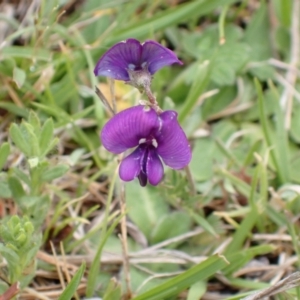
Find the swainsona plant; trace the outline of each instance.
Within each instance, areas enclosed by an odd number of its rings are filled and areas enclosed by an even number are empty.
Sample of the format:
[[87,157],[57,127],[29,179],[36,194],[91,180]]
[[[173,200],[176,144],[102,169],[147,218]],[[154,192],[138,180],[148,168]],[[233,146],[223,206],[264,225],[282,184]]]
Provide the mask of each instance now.
[[101,132],[101,140],[104,147],[112,153],[119,154],[133,147],[137,147],[133,152],[123,159],[120,165],[119,172],[120,178],[125,181],[130,181],[137,177],[141,186],[146,186],[148,180],[151,185],[156,185],[162,180],[164,172],[163,165],[160,158],[161,157],[165,164],[174,169],[181,169],[188,165],[191,159],[191,150],[186,136],[179,124],[177,120],[177,112],[171,110],[163,111],[159,106],[151,90],[151,85],[152,75],[157,71],[163,67],[175,63],[183,64],[181,62],[173,52],[154,41],[147,41],[141,44],[140,42],[134,39],[129,39],[115,45],[104,54],[98,62],[94,71],[95,75],[107,76],[119,80],[123,80],[142,91],[147,95],[148,99],[144,105],[140,105],[123,110],[106,123]]

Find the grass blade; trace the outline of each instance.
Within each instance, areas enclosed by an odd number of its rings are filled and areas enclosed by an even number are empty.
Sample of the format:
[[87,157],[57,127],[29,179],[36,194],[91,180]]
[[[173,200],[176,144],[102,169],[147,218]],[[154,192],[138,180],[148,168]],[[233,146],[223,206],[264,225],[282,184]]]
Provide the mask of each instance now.
[[[267,144],[270,148],[274,147],[274,144],[272,140],[271,129],[269,125],[268,121],[266,117],[265,106],[264,102],[265,102],[264,96],[262,91],[262,87],[257,79],[255,79],[255,84],[258,96],[259,108],[260,121],[262,126],[263,133]],[[270,155],[274,164],[278,174],[279,180],[282,183],[287,182],[286,174],[283,172],[279,165],[275,150],[271,150]]]
[[[112,35],[106,39],[108,45],[110,45],[130,37],[142,38],[150,32],[155,32],[158,30],[162,29],[180,22],[181,23],[185,20],[190,19],[197,16],[198,17],[202,16],[212,11],[220,6],[220,0],[196,0],[185,4],[179,5],[174,8],[173,7],[161,12],[150,18],[145,20],[144,19],[120,30],[116,32]],[[238,1],[236,0],[223,0],[221,5],[229,5]]]
[[58,299],[59,300],[67,300],[71,299],[76,292],[77,289],[80,283],[80,281],[84,273],[85,269],[85,263],[83,263],[77,271],[72,279],[66,288],[63,292]]
[[193,267],[181,274],[150,290],[134,298],[133,300],[159,300],[164,299],[171,296],[178,295],[182,291],[186,289],[191,286],[198,281],[206,279],[225,267],[227,266],[227,262],[224,257],[218,255],[214,255],[197,265]]

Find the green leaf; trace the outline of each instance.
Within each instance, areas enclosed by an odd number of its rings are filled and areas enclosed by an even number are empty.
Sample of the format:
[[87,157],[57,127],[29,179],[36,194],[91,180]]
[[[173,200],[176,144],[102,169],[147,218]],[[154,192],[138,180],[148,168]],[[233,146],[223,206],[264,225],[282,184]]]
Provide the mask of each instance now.
[[275,0],[277,1],[273,1],[274,9],[276,13],[276,16],[283,26],[287,27],[288,28],[290,26],[291,22],[291,18],[293,3],[292,5],[293,1],[291,0]]
[[[181,23],[186,20],[189,20],[194,17],[198,18],[202,16],[219,8],[220,4],[220,0],[198,0],[190,2],[184,4],[169,8],[160,12],[156,14],[150,18],[139,20],[141,21],[136,22],[136,20],[130,24],[117,31],[112,35],[106,37],[106,41],[108,45],[110,45],[130,37],[141,38],[160,29],[166,28],[177,23]],[[223,0],[221,5],[229,5],[233,3],[237,2],[237,0]]]
[[[191,32],[185,31],[182,37],[181,43],[184,50],[186,52],[193,57],[204,60],[209,58],[212,54],[212,49],[216,49],[220,48],[219,37],[220,32],[217,24],[213,23],[205,27],[202,32],[196,31]],[[228,43],[231,44],[238,42],[241,38],[243,34],[241,28],[235,25],[228,23],[230,24],[226,24],[225,28],[226,44],[221,45],[224,46]]]
[[286,219],[285,215],[280,212],[282,211],[279,211],[270,204],[267,204],[265,211],[269,219],[280,227],[283,227],[287,225],[286,223]]
[[194,79],[191,87],[189,92],[179,113],[179,115],[178,119],[180,123],[182,123],[195,107],[199,98],[199,97],[204,91],[208,83],[209,83],[211,67],[211,63],[210,63],[206,61],[203,63],[199,63],[195,65]]
[[262,81],[266,81],[269,79],[273,79],[275,74],[275,69],[266,62],[260,62],[262,63],[252,65],[250,64],[249,68],[249,72],[255,77]]
[[201,281],[199,281],[192,285],[188,293],[187,300],[190,300],[201,299],[205,292],[206,292],[207,286],[205,282]]
[[39,139],[39,143],[41,154],[42,157],[46,155],[51,149],[50,147],[51,145],[52,147],[51,142],[53,138],[54,127],[53,120],[49,118],[50,119],[47,119],[42,128],[40,134]]
[[293,106],[293,111],[291,125],[291,135],[294,141],[295,141],[300,144],[300,129],[299,131],[300,125],[300,104],[298,103],[294,103]]
[[18,272],[20,268],[19,261],[19,257],[15,251],[10,247],[9,248],[9,243],[8,241],[8,245],[3,245],[5,244],[0,243],[0,254],[6,259],[9,266],[10,272],[9,272],[11,277],[13,272],[17,273]]
[[14,67],[16,66],[16,62],[15,59],[11,58],[9,58],[7,59],[1,60],[0,68],[0,72],[2,76],[3,75],[10,78],[13,72]]
[[117,176],[117,171],[112,178],[107,199],[105,211],[103,222],[103,226],[100,235],[100,240],[94,257],[91,265],[88,277],[86,289],[86,296],[91,298],[94,293],[96,286],[97,278],[100,268],[100,260],[103,248],[108,238],[112,233],[115,228],[118,224],[123,215],[121,215],[114,221],[112,225],[108,228],[108,224],[110,207],[111,202],[112,202],[115,185],[116,180]]
[[56,105],[51,107],[52,106],[41,104],[43,103],[32,103],[32,106],[38,109],[39,109],[47,114],[56,118],[59,120],[63,120],[66,124],[67,123],[71,121],[71,119],[63,109],[62,109]]
[[221,45],[217,51],[216,57],[213,61],[213,63],[211,74],[211,78],[216,84],[221,86],[226,85],[234,85],[236,78],[236,74],[250,58],[250,49],[248,45],[240,43],[228,43],[228,42],[223,45]]
[[243,266],[247,264],[249,262],[256,256],[261,256],[270,253],[271,253],[277,248],[273,245],[259,245],[261,246],[256,246],[248,248],[242,249],[239,251],[235,252],[229,252],[226,256],[227,260],[231,263],[223,269],[223,273],[226,275],[232,274]]
[[7,291],[8,287],[8,285],[4,282],[1,281],[0,284],[0,293],[1,295]]
[[10,152],[10,145],[6,142],[4,143],[0,146],[0,171],[3,168],[6,162]]
[[0,197],[5,198],[11,198],[12,196],[12,194],[10,190],[9,186],[7,182],[0,181]]
[[14,143],[26,156],[30,156],[31,152],[31,149],[29,143],[28,145],[28,141],[18,126],[14,123],[10,126],[9,132],[11,138]]
[[253,144],[250,148],[243,162],[243,168],[247,167],[249,165],[253,162],[254,158],[254,154],[255,152],[259,153],[259,151],[262,145],[262,140],[260,139],[253,143]]
[[61,300],[67,300],[72,299],[72,298],[76,292],[77,289],[83,276],[85,269],[85,263],[83,263],[77,271],[72,279],[69,283],[65,290],[63,292],[58,299]]
[[265,2],[263,1],[260,6],[258,10],[257,10],[249,23],[246,28],[245,35],[245,40],[251,48],[251,57],[252,61],[259,60],[266,60],[272,57],[272,49],[269,36],[270,32],[270,25],[268,12],[268,8]]
[[86,292],[87,296],[92,296],[93,293],[95,289],[97,276],[98,275],[100,266],[99,263],[101,256],[102,251],[105,244],[107,240],[111,235],[114,230],[119,223],[123,216],[124,215],[119,215],[114,221],[107,231],[105,229],[101,231],[100,241],[98,247],[97,251],[92,263],[89,274],[87,283],[87,287]]
[[284,113],[280,105],[280,97],[278,92],[274,85],[270,81],[270,87],[272,92],[272,96],[271,100],[273,105],[275,109],[275,115],[274,119],[275,123],[275,137],[274,141],[276,157],[282,178],[283,178],[284,182],[289,182],[290,178],[290,167],[291,163],[289,147],[289,138],[288,133],[285,127],[285,118]]
[[14,167],[13,169],[12,167],[13,174],[19,179],[25,183],[29,186],[30,186],[31,182],[31,178],[24,172],[20,169],[16,167]]
[[237,230],[233,234],[231,243],[227,246],[225,253],[225,255],[229,255],[230,254],[238,251],[242,248],[243,244],[247,238],[251,235],[252,230],[258,219],[259,215],[256,210],[252,210],[252,211],[248,213],[246,217],[245,217]]
[[213,235],[213,236],[218,237],[218,235],[213,227],[208,221],[204,216],[203,218],[200,214],[196,214],[193,210],[189,209],[188,211],[191,216],[196,223],[200,226],[206,231]]
[[113,278],[112,278],[109,283],[103,297],[103,300],[118,300],[122,298],[121,295],[121,287],[119,283]]
[[240,288],[244,290],[252,290],[251,292],[239,293],[238,294],[234,296],[226,297],[226,300],[239,300],[244,299],[244,297],[253,293],[253,290],[257,290],[265,288],[270,287],[270,284],[268,283],[263,282],[254,280],[252,279],[234,278],[227,276],[226,278],[232,287],[233,286],[237,288]]
[[51,57],[51,53],[47,50],[42,48],[21,46],[9,46],[1,49],[1,54],[3,58],[17,57],[31,59],[33,60],[50,61]]
[[17,200],[19,200],[26,195],[26,194],[21,183],[16,177],[12,176],[8,178],[8,181],[9,187],[12,193],[13,197]]
[[27,140],[29,145],[30,145],[30,156],[33,157],[39,157],[40,155],[40,150],[39,145],[38,138],[35,132],[35,128],[30,124],[26,122],[23,122],[20,127],[21,130],[24,136]]
[[236,167],[241,168],[241,163],[237,160],[236,156],[232,153],[231,149],[225,146],[225,145],[220,139],[216,138],[216,144],[218,147],[220,151],[224,156],[225,157],[227,157],[228,161],[230,164],[234,164]]
[[[223,159],[223,155],[221,154],[219,150],[216,146],[214,140],[209,137],[208,138],[204,138],[196,140],[193,149],[193,153],[192,160],[190,164],[191,171],[194,179],[198,181],[205,181],[213,177],[214,171],[214,165],[219,162]],[[201,168],[198,167],[201,165]]]
[[[249,196],[251,192],[251,188],[248,183],[247,183],[241,179],[224,169],[223,169],[219,171],[221,172],[220,173],[233,184],[240,193],[247,197]],[[257,193],[255,193],[256,199],[258,198]]]
[[272,132],[267,117],[266,119],[265,108],[265,99],[260,82],[256,79],[255,78],[255,83],[256,89],[258,96],[259,110],[260,116],[260,120],[266,142],[269,148],[271,149],[270,154],[272,160],[274,164],[278,174],[279,180],[282,184],[288,182],[288,177],[287,179],[288,173],[286,167],[282,169],[280,168],[280,164],[278,160],[279,159],[277,155],[276,154],[276,149],[274,152],[274,144],[272,137]]
[[17,106],[16,104],[8,102],[3,102],[5,101],[1,102],[0,103],[0,108],[2,108],[8,111],[17,116],[24,117],[22,118],[27,118],[28,114],[28,110],[26,108]]
[[174,237],[178,235],[183,234],[189,231],[191,224],[191,219],[189,215],[187,213],[183,212],[173,212],[167,214],[160,218],[158,222],[153,229],[152,234],[151,242],[154,244],[158,243],[164,240]]
[[152,233],[153,228],[158,222],[161,217],[165,216],[168,212],[168,205],[161,196],[156,188],[148,186],[143,188],[136,182],[130,182],[126,184],[126,198],[128,211],[128,215],[146,236],[149,240]]
[[29,113],[28,119],[28,123],[33,127],[35,133],[38,133],[40,129],[40,125],[41,126],[39,118],[37,114],[32,109]]
[[192,267],[188,270],[177,276],[154,288],[132,299],[135,300],[158,300],[165,299],[172,296],[178,295],[182,291],[186,289],[191,286],[197,282],[208,278],[213,275],[218,271],[222,269],[227,266],[227,262],[224,257],[220,256],[216,254],[208,258],[204,261]]
[[21,88],[23,85],[26,79],[26,75],[25,71],[17,67],[14,67],[13,72],[13,80],[16,84],[18,88]]
[[69,169],[69,166],[64,164],[60,164],[60,165],[55,166],[45,170],[42,174],[41,177],[41,181],[45,182],[49,182],[64,175]]

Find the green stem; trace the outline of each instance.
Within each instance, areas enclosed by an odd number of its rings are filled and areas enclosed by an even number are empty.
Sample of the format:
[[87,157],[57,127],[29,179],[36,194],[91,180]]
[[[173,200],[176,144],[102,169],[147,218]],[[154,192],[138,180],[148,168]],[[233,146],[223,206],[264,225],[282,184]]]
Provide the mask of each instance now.
[[227,5],[223,7],[221,14],[219,18],[218,26],[219,28],[219,44],[221,45],[225,44],[226,40],[225,35],[225,25],[226,15],[228,10],[228,6]]

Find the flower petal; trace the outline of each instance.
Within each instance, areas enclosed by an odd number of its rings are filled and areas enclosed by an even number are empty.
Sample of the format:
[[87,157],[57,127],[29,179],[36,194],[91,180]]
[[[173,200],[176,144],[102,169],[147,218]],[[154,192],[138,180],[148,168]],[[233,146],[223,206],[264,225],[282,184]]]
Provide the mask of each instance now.
[[141,186],[144,187],[147,185],[147,176],[142,170],[138,176],[138,179]]
[[191,150],[186,136],[184,132],[180,126],[177,120],[177,112],[169,110],[164,112],[159,116],[162,122],[162,126],[156,134],[155,137],[157,141],[158,145],[157,150],[158,155],[160,155],[163,160],[165,164],[174,169],[180,169],[186,166],[190,162],[191,158]]
[[97,76],[105,76],[113,78],[119,80],[130,81],[129,76],[127,70],[130,69],[134,70],[135,67],[140,68],[140,62],[142,51],[142,47],[139,41],[134,39],[128,39],[128,40],[118,43],[111,48],[101,57],[96,66],[93,73]]
[[121,153],[130,148],[134,147],[138,145],[141,139],[146,138],[154,131],[158,128],[159,124],[159,120],[157,115],[154,110],[142,105],[138,105],[127,109],[122,111],[109,120],[103,128],[100,136],[103,146],[109,151],[113,153],[117,154]]
[[124,158],[121,163],[119,169],[119,174],[120,178],[124,181],[130,181],[134,179],[134,178],[138,176],[141,170],[141,160],[145,152],[145,150],[141,147],[136,148],[131,154]]
[[156,152],[156,150],[153,146],[149,148],[148,153],[146,165],[146,173],[150,184],[155,186],[156,185],[162,180],[164,174],[164,170],[163,165],[159,157]]
[[177,57],[175,53],[156,42],[151,40],[147,40],[142,46],[143,48],[142,52],[141,65],[143,65],[143,63],[147,62],[149,73],[153,74],[160,69],[165,66],[170,65],[174,63],[183,64]]

